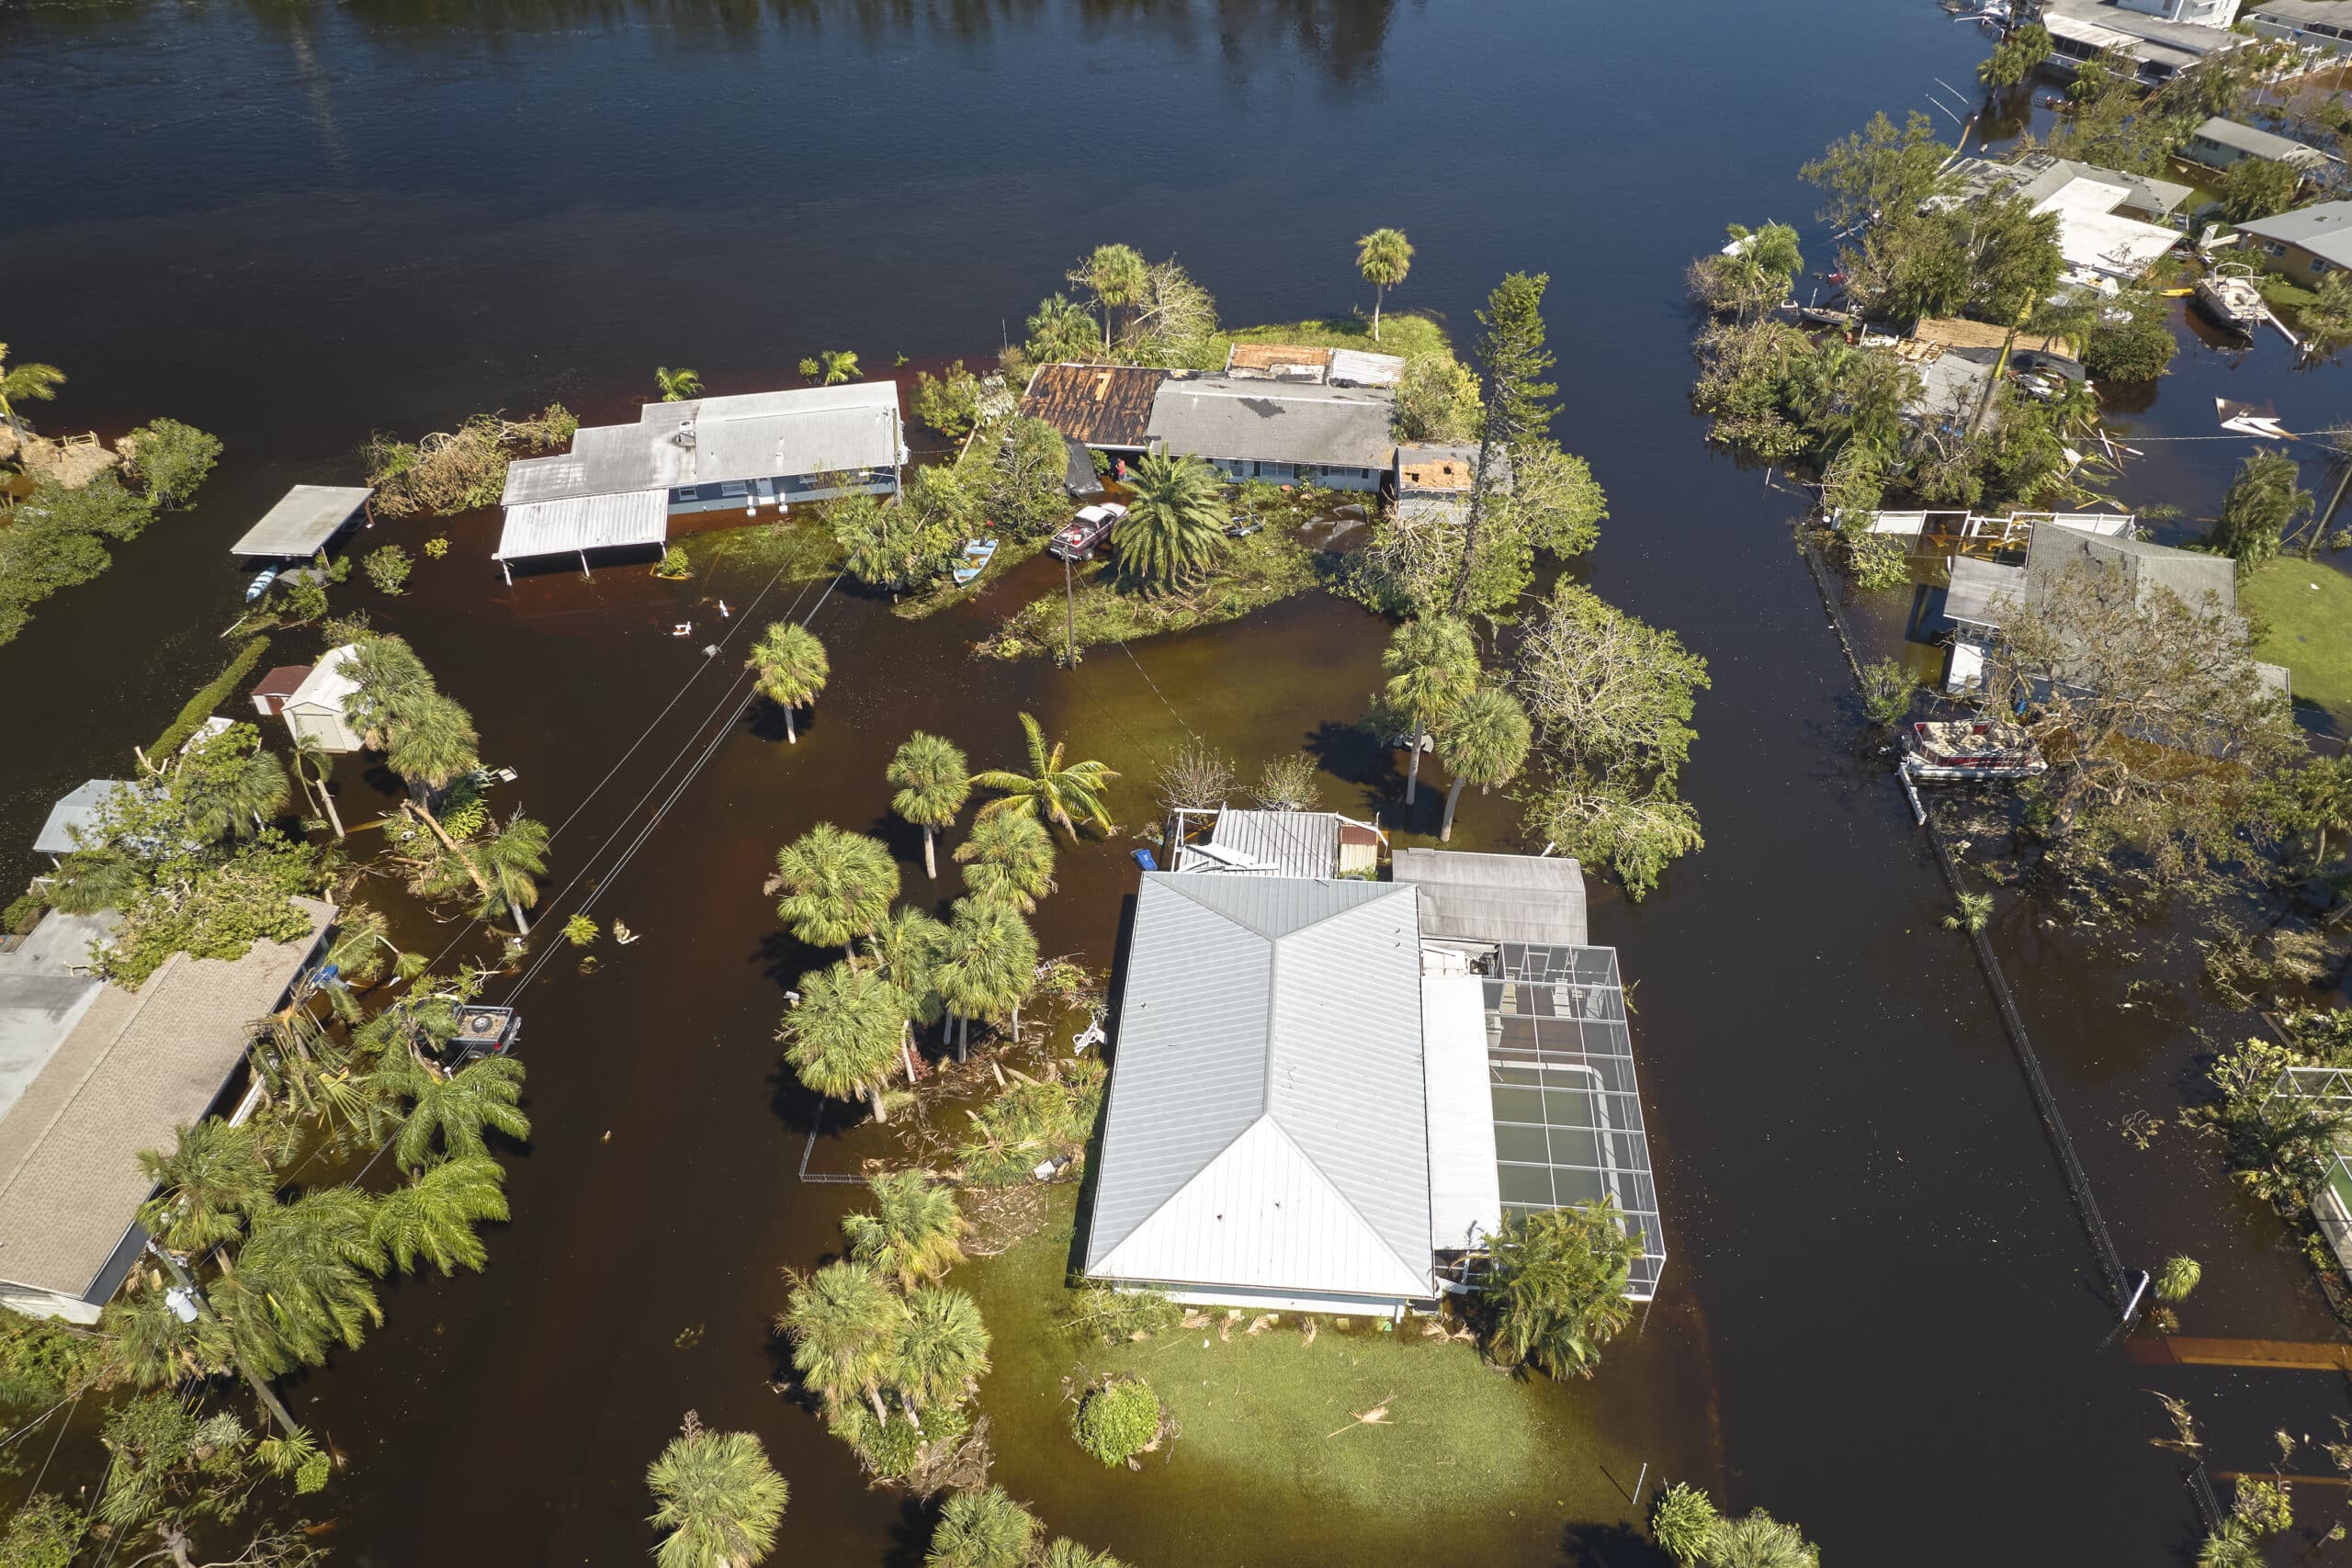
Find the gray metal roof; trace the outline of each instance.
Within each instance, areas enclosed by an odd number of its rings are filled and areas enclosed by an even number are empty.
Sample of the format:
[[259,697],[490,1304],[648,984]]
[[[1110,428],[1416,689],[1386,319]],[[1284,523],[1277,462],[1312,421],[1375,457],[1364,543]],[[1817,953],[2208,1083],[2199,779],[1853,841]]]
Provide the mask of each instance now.
[[2316,23],[2345,29],[2340,36],[2352,37],[2352,0],[2261,0],[2246,9],[2245,18],[2276,18],[2300,27]]
[[605,547],[659,544],[665,541],[669,502],[665,490],[648,490],[512,505],[506,509],[501,536],[492,558],[510,559]]
[[1124,985],[1098,1181],[1086,1253],[1088,1271],[1174,1283],[1420,1297],[1428,1293],[1431,1247],[1427,1128],[1420,1042],[1419,953],[1415,898],[1396,883],[1148,874],[1143,875]]
[[2008,614],[2022,604],[2028,581],[2025,568],[1962,556],[1951,561],[1944,614],[1951,620],[1997,628]]
[[2025,585],[2029,600],[2039,600],[2064,573],[2084,570],[2119,574],[2132,586],[2135,603],[2144,604],[2154,589],[2165,588],[2191,607],[2202,606],[2210,593],[2224,615],[2235,613],[2235,565],[2229,558],[2178,549],[2139,539],[2099,536],[2057,525],[2035,526],[2029,545]]
[[74,829],[88,829],[118,791],[131,786],[124,780],[89,780],[57,802],[51,809],[33,844],[36,853],[62,856],[77,848],[72,835]]
[[1957,182],[1956,196],[1942,199],[1964,201],[1996,191],[2011,191],[2036,206],[2078,178],[2125,189],[2129,194],[2123,205],[2132,209],[2159,215],[2169,214],[2193,195],[2192,186],[2134,173],[2107,168],[2038,152],[2009,162],[1983,158],[1964,159],[1954,170]]
[[2352,200],[2336,200],[2320,203],[2272,217],[2251,220],[2238,226],[2241,231],[2261,239],[2297,245],[2340,266],[2352,267]]
[[1335,813],[1226,807],[1218,811],[1208,842],[1216,853],[1203,855],[1191,846],[1182,851],[1177,869],[1200,873],[1274,875],[1319,879],[1334,877],[1338,874],[1341,820]]
[[580,427],[569,453],[515,461],[508,466],[502,504],[509,506],[704,483],[815,475],[896,466],[901,459],[896,382],[876,381],[645,405],[634,424]]
[[2216,116],[2204,121],[2193,134],[2194,138],[2255,156],[2304,167],[2324,164],[2328,161],[2325,153],[2294,139]]
[[1569,857],[1544,857],[1405,848],[1395,852],[1391,872],[1397,884],[1416,886],[1419,900],[1419,928],[1424,936],[1446,940],[1583,947],[1588,940],[1586,890],[1578,861]]
[[2247,42],[2247,38],[2221,28],[2135,12],[2102,0],[2044,0],[2041,20],[2054,34],[2076,37],[2100,46],[2121,47],[2136,59],[2183,68],[2212,53],[2226,51]]
[[340,487],[304,484],[295,486],[231,547],[233,555],[255,558],[305,558],[316,553],[357,513],[373,493],[369,487]]
[[1399,383],[1405,362],[1403,356],[1351,349],[1333,349],[1328,365],[1327,380],[1330,385],[1394,388]]
[[1385,389],[1330,387],[1221,376],[1168,379],[1156,393],[1148,436],[1156,449],[1216,459],[1379,468],[1390,466],[1395,448],[1390,431],[1395,394]]

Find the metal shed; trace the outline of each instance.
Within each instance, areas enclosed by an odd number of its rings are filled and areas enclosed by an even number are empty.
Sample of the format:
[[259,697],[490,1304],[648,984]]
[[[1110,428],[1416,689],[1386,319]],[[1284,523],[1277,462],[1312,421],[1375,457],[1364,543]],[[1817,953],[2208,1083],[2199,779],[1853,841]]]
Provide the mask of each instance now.
[[307,558],[323,548],[363,509],[374,491],[369,487],[337,487],[304,484],[292,487],[232,548],[232,554],[247,558]]
[[350,724],[345,712],[346,700],[357,688],[357,682],[344,671],[345,663],[356,651],[356,645],[345,644],[327,651],[281,706],[280,713],[297,741],[308,741],[331,753],[351,753],[362,750],[362,739]]

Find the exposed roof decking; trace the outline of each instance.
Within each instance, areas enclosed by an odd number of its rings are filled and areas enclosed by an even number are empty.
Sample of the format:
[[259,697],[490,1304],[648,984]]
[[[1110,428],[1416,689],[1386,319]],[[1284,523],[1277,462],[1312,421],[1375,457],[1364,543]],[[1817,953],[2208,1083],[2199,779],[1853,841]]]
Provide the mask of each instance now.
[[1287,371],[1318,378],[1329,371],[1334,352],[1327,347],[1236,341],[1230,345],[1226,370],[1230,374],[1256,373],[1262,376],[1281,376]]
[[1021,416],[1039,419],[1088,446],[1138,450],[1146,448],[1154,397],[1170,374],[1165,370],[1139,367],[1056,364],[1038,367],[1018,407]]
[[1166,381],[1155,396],[1148,434],[1154,449],[1216,459],[1374,469],[1389,468],[1396,449],[1390,432],[1394,395],[1384,390],[1295,384],[1218,376]]
[[1392,856],[1395,883],[1416,886],[1419,895],[1419,924],[1422,936],[1452,941],[1534,943],[1581,947],[1589,940],[1585,887],[1578,861],[1566,857],[1543,857],[1404,848]]
[[232,547],[232,554],[251,558],[291,558],[311,557],[325,546],[364,506],[374,493],[369,487],[340,487],[303,484],[295,486]]
[[1406,444],[1396,447],[1399,492],[1427,491],[1466,494],[1476,480],[1478,447],[1474,445]]

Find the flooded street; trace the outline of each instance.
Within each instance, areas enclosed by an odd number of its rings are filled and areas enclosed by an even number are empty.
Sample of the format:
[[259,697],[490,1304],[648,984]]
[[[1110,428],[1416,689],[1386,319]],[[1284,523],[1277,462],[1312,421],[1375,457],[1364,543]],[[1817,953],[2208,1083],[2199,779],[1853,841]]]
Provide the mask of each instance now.
[[[358,446],[560,398],[588,421],[625,417],[658,365],[689,365],[718,392],[789,384],[803,355],[849,346],[879,376],[897,356],[989,358],[1073,260],[1114,238],[1173,255],[1216,294],[1227,323],[1289,321],[1370,303],[1349,266],[1353,236],[1380,222],[1408,228],[1419,248],[1391,308],[1439,312],[1465,341],[1496,278],[1511,267],[1547,271],[1561,411],[1556,434],[1590,461],[1611,510],[1589,578],[1611,602],[1671,628],[1710,661],[1685,778],[1708,843],[1639,905],[1596,881],[1593,938],[1620,948],[1635,1011],[1669,1254],[1664,1293],[1592,1382],[1529,1393],[1594,1427],[1632,1463],[1803,1524],[1836,1563],[2186,1562],[2201,1529],[2150,1387],[2187,1395],[2208,1416],[2215,1469],[2260,1469],[2273,1426],[2333,1437],[2341,1381],[2311,1373],[2149,1368],[2106,1344],[2115,1314],[1982,977],[1962,939],[1939,928],[1950,897],[1883,761],[1788,525],[1804,502],[1705,445],[1690,409],[1684,265],[1724,224],[1810,218],[1793,169],[1881,107],[1899,115],[1935,78],[1962,83],[1988,46],[1925,0],[1826,0],[1801,23],[1725,0],[1677,11],[1226,0],[1226,4],[24,4],[0,9],[0,82],[17,113],[0,295],[12,352],[62,366],[49,429],[118,432],[167,413],[218,432],[229,451],[199,505],[116,550],[116,564],[46,602],[0,660],[0,858],[13,878],[49,801],[127,765],[234,647],[220,637],[244,582],[226,545],[291,482],[358,483]],[[330,1495],[339,1559],[376,1567],[642,1562],[645,1465],[688,1410],[759,1433],[793,1490],[779,1562],[911,1563],[929,1517],[892,1494],[867,1491],[846,1448],[773,1392],[780,1273],[835,1247],[846,1190],[796,1179],[815,1105],[780,1065],[783,990],[825,957],[794,944],[759,889],[777,847],[818,821],[893,844],[912,901],[928,893],[918,834],[888,816],[883,769],[911,729],[942,734],[987,768],[1019,757],[1018,714],[1125,774],[1111,795],[1126,829],[1148,817],[1157,759],[1189,735],[1234,755],[1310,751],[1322,763],[1325,806],[1401,823],[1402,778],[1352,728],[1377,683],[1385,627],[1322,593],[1283,603],[1235,626],[1095,650],[1074,671],[970,658],[969,648],[1020,603],[1059,588],[1056,563],[1034,559],[975,603],[910,622],[854,585],[786,576],[726,534],[695,535],[696,577],[660,583],[639,565],[499,579],[484,513],[451,520],[448,554],[390,600],[355,581],[337,606],[408,637],[518,779],[493,800],[558,827],[539,919],[555,923],[591,895],[643,936],[591,975],[566,955],[516,997],[535,1135],[482,1276],[386,1291],[387,1322],[361,1350],[285,1383],[288,1403],[348,1459]],[[2187,970],[2156,971],[2028,914],[1995,940],[2126,1263],[2193,1252],[2205,1279],[2188,1332],[2301,1340],[2335,1337],[2308,1267],[2267,1214],[2178,1126],[2199,1056],[2251,1021],[2217,1010]],[[2211,514],[2247,444],[2213,434],[2212,399],[2274,403],[2291,429],[2352,415],[2341,367],[2298,375],[2275,337],[2226,355],[2189,341],[2150,407],[2120,494],[2183,509],[2174,539]],[[1594,1473],[1547,1516],[1491,1523],[1477,1562],[1642,1563],[1632,1476]],[[1068,853],[1036,923],[1042,951],[1108,964],[1133,886],[1125,835]],[[737,719],[742,649],[768,618],[812,614],[833,678],[796,746],[756,704]],[[1056,1529],[1149,1568],[1196,1557],[1186,1521],[1227,1505],[1170,1486]],[[1199,1540],[1257,1539],[1252,1562],[1360,1561],[1351,1526],[1302,1510],[1203,1523]],[[1465,798],[1456,843],[1538,849],[1501,796]],[[1866,637],[1893,642],[1903,603],[1855,606]],[[379,524],[359,547],[444,531],[438,521]],[[390,780],[342,774],[347,817]],[[266,663],[308,660],[315,637],[284,633]],[[2120,1124],[2135,1111],[2166,1123],[2145,1151]],[[1395,1559],[1457,1545],[1436,1523]]]

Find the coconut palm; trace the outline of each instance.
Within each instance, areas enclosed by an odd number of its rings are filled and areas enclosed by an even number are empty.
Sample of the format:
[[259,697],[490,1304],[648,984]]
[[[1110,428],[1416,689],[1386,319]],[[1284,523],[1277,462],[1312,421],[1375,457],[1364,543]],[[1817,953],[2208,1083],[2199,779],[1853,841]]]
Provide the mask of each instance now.
[[234,1265],[213,1280],[209,1292],[213,1305],[228,1325],[241,1364],[271,1378],[300,1365],[322,1365],[334,1348],[356,1348],[368,1326],[383,1321],[373,1278],[388,1262],[371,1232],[372,1202],[365,1193],[347,1186],[314,1190],[290,1203],[267,1203],[254,1210],[246,1238],[235,1253]]
[[939,1279],[964,1258],[959,1240],[968,1227],[959,1212],[953,1190],[913,1169],[872,1178],[867,1185],[876,1207],[874,1213],[854,1213],[841,1222],[854,1258],[892,1279],[904,1291]]
[[939,829],[954,824],[972,789],[967,759],[961,750],[944,739],[918,730],[899,746],[886,772],[886,781],[898,788],[891,806],[899,816],[922,829],[926,874],[931,880],[936,881],[935,836]]
[[1464,785],[1476,783],[1484,795],[1489,788],[1510,783],[1523,767],[1529,750],[1532,725],[1522,706],[1506,689],[1490,685],[1473,692],[1446,719],[1437,735],[1437,751],[1453,775],[1444,810],[1440,840],[1449,841]]
[[860,1262],[842,1262],[826,1266],[804,1280],[786,1273],[797,1284],[776,1325],[792,1342],[794,1367],[831,1409],[863,1397],[880,1422],[888,1420],[879,1393],[908,1317],[908,1306],[872,1269]]
[[204,840],[253,835],[286,807],[290,794],[286,770],[276,756],[256,749],[237,756],[215,750],[217,745],[201,747],[173,780],[173,792],[192,834]]
[[991,1485],[983,1490],[958,1493],[945,1503],[925,1559],[925,1568],[1023,1568],[1039,1527],[1035,1518],[1011,1499],[1001,1486]]
[[17,400],[52,400],[55,395],[55,387],[65,382],[66,377],[57,367],[29,361],[11,367],[5,365],[9,345],[0,343],[0,421],[15,421]]
[[648,1522],[665,1533],[652,1554],[662,1568],[747,1568],[765,1559],[774,1547],[780,1521],[789,1501],[789,1486],[771,1465],[757,1437],[747,1432],[707,1432],[690,1416],[684,1430],[648,1469],[646,1481],[657,1505]]
[[946,941],[946,929],[938,920],[918,909],[901,908],[891,910],[865,938],[865,954],[881,975],[891,982],[907,1004],[899,1047],[900,1056],[910,1085],[917,1079],[913,1055],[914,1030],[938,1021],[943,1007],[933,975]]
[[672,402],[695,399],[702,393],[703,386],[698,374],[691,368],[682,367],[675,368],[657,367],[655,374],[661,401]]
[[234,1238],[243,1231],[245,1215],[270,1199],[277,1181],[261,1148],[256,1130],[249,1123],[234,1125],[214,1117],[177,1127],[175,1146],[170,1152],[142,1151],[138,1156],[142,1172],[157,1190],[138,1213],[141,1224],[166,1247],[182,1254],[197,1254]]
[[1112,309],[1131,305],[1140,299],[1148,283],[1148,268],[1142,255],[1130,246],[1114,243],[1096,247],[1069,276],[1069,281],[1090,291],[1102,309],[1102,342],[1106,352],[1111,343]]
[[884,1092],[892,1066],[899,1060],[910,1011],[905,995],[877,970],[852,968],[845,961],[807,979],[803,995],[786,1015],[780,1033],[786,1045],[786,1056],[806,1087],[823,1096],[847,1100],[862,1095],[868,1100],[877,1122],[888,1120]]
[[1387,705],[1408,725],[1411,750],[1406,800],[1408,807],[1415,803],[1420,756],[1437,727],[1476,686],[1479,671],[1475,640],[1466,623],[1451,616],[1430,615],[1398,627],[1382,659],[1389,677],[1384,694]]
[[958,1023],[958,1054],[961,1060],[968,1042],[968,1024],[975,1018],[988,1022],[1008,1018],[1017,1039],[1020,1009],[1035,983],[1038,951],[1035,935],[1021,916],[1001,903],[968,897],[953,905],[942,954],[933,971],[933,982]]
[[781,894],[776,907],[779,917],[790,925],[796,939],[814,947],[840,947],[854,960],[854,938],[875,931],[899,891],[899,873],[887,848],[876,839],[845,831],[829,822],[821,822],[776,853],[776,869],[764,890]]
[[1794,1526],[1777,1520],[1760,1508],[1741,1517],[1726,1520],[1717,1529],[1713,1543],[1710,1562],[1717,1568],[1819,1568],[1819,1555]]
[[545,874],[549,832],[544,824],[516,813],[493,836],[468,846],[465,851],[486,886],[480,912],[485,919],[510,914],[518,935],[527,936],[529,931],[524,910],[536,905],[540,895],[536,878]]
[[2195,1258],[2186,1255],[2177,1255],[2166,1259],[2155,1274],[2154,1283],[2154,1292],[2159,1300],[2170,1303],[2184,1302],[2201,1280],[2201,1266]]
[[394,1141],[395,1161],[403,1171],[417,1171],[436,1159],[457,1159],[487,1154],[487,1132],[495,1131],[521,1143],[531,1135],[531,1122],[519,1105],[525,1068],[517,1059],[502,1055],[481,1056],[446,1077],[405,1052],[390,1053],[379,1076],[387,1094],[411,1103]]
[[384,733],[386,763],[408,784],[413,800],[425,807],[455,780],[479,768],[479,737],[468,710],[453,700],[433,690],[403,697],[388,715]]
[[990,1336],[972,1298],[962,1291],[938,1286],[922,1286],[911,1291],[907,1297],[908,1317],[886,1372],[891,1387],[909,1410],[916,1413],[961,1402],[970,1383],[989,1371]]
[[396,718],[414,701],[435,693],[435,680],[403,638],[385,634],[368,634],[357,638],[340,667],[343,674],[356,684],[345,700],[345,717],[369,749],[384,750]]
[[1025,915],[1035,912],[1040,899],[1055,891],[1056,852],[1050,833],[1035,816],[1008,811],[978,818],[967,840],[955,852],[954,859],[963,865],[966,886],[974,897],[1001,904]]
[[1373,321],[1374,341],[1380,341],[1381,305],[1386,288],[1402,283],[1408,273],[1414,251],[1402,230],[1382,227],[1360,238],[1356,260],[1361,276],[1375,287],[1375,307]]
[[403,1272],[414,1272],[421,1258],[448,1276],[461,1267],[479,1272],[487,1263],[487,1247],[473,1227],[483,1223],[506,1221],[510,1210],[503,1190],[503,1168],[487,1155],[469,1155],[439,1162],[379,1197],[370,1217],[372,1238]]
[[1057,825],[1077,838],[1076,819],[1084,818],[1106,833],[1113,828],[1100,798],[1110,782],[1120,775],[1097,761],[1065,762],[1065,745],[1057,741],[1048,750],[1035,718],[1024,712],[1019,716],[1025,736],[1030,773],[1025,774],[1001,770],[987,771],[973,776],[974,784],[1001,792],[1001,797],[984,805],[977,815],[982,819],[1010,811],[1030,815],[1047,824]]
[[758,692],[783,710],[789,743],[797,744],[793,714],[799,707],[812,705],[826,684],[830,671],[829,658],[820,639],[804,626],[789,622],[772,623],[752,648],[746,666],[755,672]]
[[799,361],[799,369],[804,378],[820,386],[838,385],[856,378],[860,373],[859,359],[854,352],[827,350]]
[[1170,588],[1209,568],[1226,549],[1230,515],[1223,483],[1216,469],[1196,456],[1156,454],[1146,456],[1132,472],[1128,511],[1114,523],[1112,538],[1122,573],[1155,591]]
[[330,786],[334,756],[313,737],[297,733],[293,741],[294,773],[307,791],[315,790],[315,795],[338,840],[345,839],[346,833],[333,798]]

